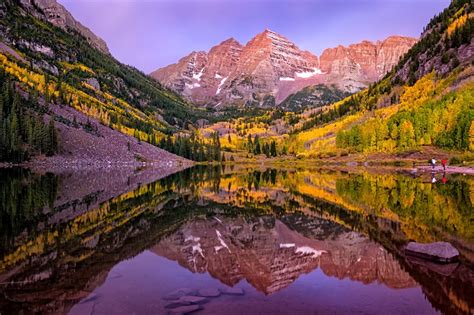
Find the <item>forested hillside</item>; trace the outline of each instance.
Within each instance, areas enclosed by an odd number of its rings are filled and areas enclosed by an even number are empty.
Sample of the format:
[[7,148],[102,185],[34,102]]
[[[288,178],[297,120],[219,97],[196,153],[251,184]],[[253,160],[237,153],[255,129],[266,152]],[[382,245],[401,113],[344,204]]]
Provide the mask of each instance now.
[[29,156],[42,153],[50,156],[56,153],[58,149],[58,136],[55,124],[54,119],[50,119],[47,124],[42,117],[43,108],[38,104],[38,100],[33,97],[26,102],[22,100],[20,95],[16,90],[13,82],[7,77],[3,71],[0,71],[0,88],[3,92],[0,96],[0,161],[6,160],[16,162],[20,162],[29,158]]
[[[32,16],[32,13],[24,9],[20,1],[12,0],[7,0],[5,4],[5,16],[0,22],[0,34],[4,42],[16,50],[21,55],[20,63],[24,64],[31,72],[50,76],[51,83],[60,81],[94,97],[98,96],[102,102],[108,94],[142,111],[150,117],[157,115],[162,115],[161,126],[141,126],[133,117],[126,117],[124,124],[137,125],[138,129],[144,131],[150,127],[164,128],[167,124],[178,125],[188,120],[196,119],[198,112],[194,112],[192,107],[172,92],[164,88],[158,83],[134,68],[120,63],[111,56],[91,46],[83,36],[71,29],[65,30]],[[112,115],[114,121],[120,115]]]
[[[2,74],[3,111],[2,118],[2,146],[8,149],[2,153],[0,160],[14,162],[23,161],[36,154],[53,155],[61,146],[61,138],[55,137],[57,144],[52,149],[44,148],[50,145],[36,143],[27,131],[30,127],[30,120],[34,121],[32,129],[36,132],[43,133],[42,123],[50,124],[49,129],[54,130],[55,121],[70,127],[83,130],[100,138],[105,136],[97,131],[97,123],[126,135],[133,137],[138,141],[158,145],[161,139],[183,129],[200,118],[209,117],[205,110],[196,109],[173,92],[161,86],[158,82],[132,67],[121,64],[109,54],[93,47],[83,35],[71,28],[61,28],[37,17],[41,15],[30,10],[41,10],[37,7],[24,6],[22,1],[8,0],[0,5],[0,68]],[[56,108],[72,108],[79,113],[73,117],[67,117],[60,114]],[[90,120],[78,122],[80,115],[86,115]]]
[[380,81],[372,85],[367,89],[342,101],[326,107],[308,119],[304,119],[287,142],[291,152],[305,156],[329,156],[359,152],[367,153],[376,152],[400,152],[416,149],[427,145],[464,151],[474,151],[474,67],[474,45],[473,41],[474,25],[473,4],[467,0],[454,0],[448,8],[432,19],[424,31],[418,43],[402,58],[397,66]]

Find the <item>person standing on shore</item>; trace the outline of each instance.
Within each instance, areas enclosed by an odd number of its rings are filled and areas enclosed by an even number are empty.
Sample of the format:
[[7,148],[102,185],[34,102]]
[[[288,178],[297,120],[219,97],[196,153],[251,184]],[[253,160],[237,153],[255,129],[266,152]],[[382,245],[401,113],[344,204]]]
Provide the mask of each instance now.
[[443,167],[444,171],[446,171],[447,164],[447,160],[446,159],[442,159],[441,163]]
[[432,167],[433,171],[435,169],[436,161],[433,157],[431,160]]

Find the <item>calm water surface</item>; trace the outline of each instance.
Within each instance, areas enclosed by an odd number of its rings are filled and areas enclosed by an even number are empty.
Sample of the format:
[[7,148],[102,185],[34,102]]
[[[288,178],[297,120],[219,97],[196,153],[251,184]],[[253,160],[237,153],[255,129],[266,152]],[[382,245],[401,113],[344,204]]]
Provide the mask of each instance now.
[[[474,314],[474,177],[437,175],[437,182],[433,184],[430,175],[371,173],[361,169],[348,172],[307,169],[274,169],[198,167],[162,179],[151,169],[50,174],[36,174],[23,170],[0,170],[0,314],[172,314],[180,296],[218,295],[200,301],[197,314]],[[451,242],[461,253],[461,261],[451,264],[435,264],[404,255],[403,246],[410,240],[425,242],[442,240]]]

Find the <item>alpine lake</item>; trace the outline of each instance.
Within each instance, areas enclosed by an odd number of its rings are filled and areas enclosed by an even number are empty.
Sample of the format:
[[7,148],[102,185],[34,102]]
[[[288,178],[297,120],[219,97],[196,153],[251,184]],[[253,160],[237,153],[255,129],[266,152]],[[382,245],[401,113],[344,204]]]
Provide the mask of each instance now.
[[[347,170],[274,168],[237,166],[197,166],[162,178],[151,169],[109,170],[37,174],[23,169],[0,169],[0,314],[226,314],[474,314],[474,176],[435,174],[435,182],[430,174],[360,169]],[[409,241],[422,242],[447,241],[460,252],[459,260],[453,263],[441,264],[407,255],[404,248]]]

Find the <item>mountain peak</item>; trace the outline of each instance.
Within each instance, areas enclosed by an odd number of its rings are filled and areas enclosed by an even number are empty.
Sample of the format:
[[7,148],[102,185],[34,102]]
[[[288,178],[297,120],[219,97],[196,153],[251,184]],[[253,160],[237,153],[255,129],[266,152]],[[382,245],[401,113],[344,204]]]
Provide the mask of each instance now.
[[264,31],[256,35],[256,37],[262,36],[263,37],[267,37],[271,39],[273,39],[277,38],[287,40],[285,37],[267,28]]
[[291,46],[298,49],[295,44],[285,37],[267,28],[263,32],[259,33],[248,42],[245,47],[252,46],[266,47],[272,50],[281,46]]
[[267,28],[261,33],[266,33],[264,34],[270,33],[277,34],[277,33],[273,31],[268,28]]
[[241,47],[242,46],[235,38],[231,37],[221,42],[218,46],[225,45],[232,45]]

